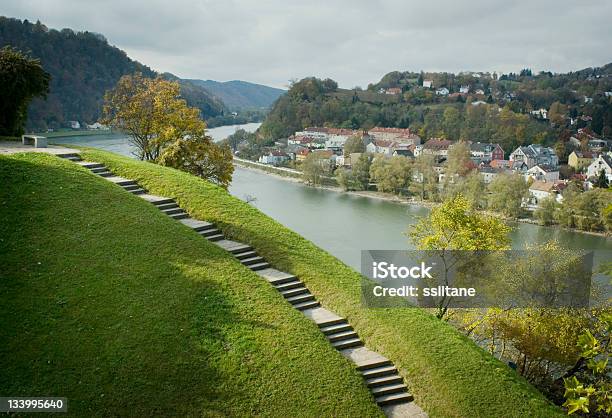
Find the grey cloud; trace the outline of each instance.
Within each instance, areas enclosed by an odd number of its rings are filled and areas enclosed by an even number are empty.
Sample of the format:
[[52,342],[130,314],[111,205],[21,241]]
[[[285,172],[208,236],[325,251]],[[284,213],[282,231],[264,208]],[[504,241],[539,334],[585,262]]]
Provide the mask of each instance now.
[[135,1],[123,0],[5,0],[0,6],[0,14],[18,18],[39,19],[50,27],[94,31],[104,34],[111,43],[125,50],[132,57],[160,71],[169,71],[183,77],[224,80],[241,79],[277,86],[285,86],[289,80],[311,75],[334,78],[343,86],[367,85],[391,70],[414,70],[459,71],[463,70],[516,71],[527,66],[535,70],[567,71],[609,63],[612,43],[612,2],[605,0],[580,2],[560,0],[521,1],[457,0],[404,1],[330,0],[325,1],[241,0],[139,0]]

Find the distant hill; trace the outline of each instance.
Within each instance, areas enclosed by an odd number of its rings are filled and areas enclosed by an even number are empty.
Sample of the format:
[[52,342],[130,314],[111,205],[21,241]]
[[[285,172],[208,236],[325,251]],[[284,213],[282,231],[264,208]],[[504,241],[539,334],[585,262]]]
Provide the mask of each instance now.
[[279,96],[287,92],[285,90],[239,80],[221,82],[210,80],[188,80],[197,85],[203,87],[222,100],[225,105],[232,110],[270,108]]
[[[70,29],[57,30],[48,28],[40,22],[33,23],[0,16],[0,47],[10,45],[40,60],[45,70],[51,74],[50,92],[46,100],[37,99],[30,105],[27,129],[57,128],[67,126],[70,120],[88,123],[94,123],[100,116],[105,91],[114,87],[121,76],[141,71],[145,76],[154,77],[158,74],[146,66],[129,58],[125,52],[109,44],[103,35],[90,32],[75,32]],[[222,116],[226,110],[223,103],[202,87],[185,80],[181,80],[181,93],[190,105],[200,108],[205,119]],[[177,78],[169,74],[164,74],[166,78]]]

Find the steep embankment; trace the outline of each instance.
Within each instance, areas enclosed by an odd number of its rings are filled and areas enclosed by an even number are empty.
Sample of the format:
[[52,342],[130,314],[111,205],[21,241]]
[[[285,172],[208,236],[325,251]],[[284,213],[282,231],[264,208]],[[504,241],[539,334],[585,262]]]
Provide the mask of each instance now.
[[[225,252],[139,198],[73,164],[52,156],[32,153],[0,158],[0,348],[0,393],[18,396],[67,396],[69,416],[375,416],[381,413],[352,365],[333,349],[312,322],[293,309],[272,287]],[[178,173],[145,163],[138,168],[173,181]],[[211,197],[227,195],[220,189],[193,178]]]
[[194,217],[214,222],[228,236],[251,245],[274,266],[299,276],[321,303],[349,320],[368,347],[386,356],[398,366],[418,404],[432,416],[445,417],[542,417],[563,415],[559,409],[551,405],[544,397],[506,365],[496,360],[450,326],[419,309],[366,309],[361,306],[360,285],[361,276],[338,260],[295,233],[289,230],[249,205],[233,197],[223,190],[185,173],[101,151],[87,150],[84,155],[87,159],[103,163],[114,172],[137,181],[152,192],[173,198]]

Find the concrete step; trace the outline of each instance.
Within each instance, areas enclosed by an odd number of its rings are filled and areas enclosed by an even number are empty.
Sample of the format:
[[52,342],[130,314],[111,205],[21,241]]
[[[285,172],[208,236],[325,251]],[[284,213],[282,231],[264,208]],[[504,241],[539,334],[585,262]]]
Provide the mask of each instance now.
[[372,360],[367,360],[363,361],[356,366],[357,370],[362,371],[374,368],[385,366],[389,366],[393,365],[391,361],[380,355],[376,353],[378,358],[376,358]]
[[176,214],[185,213],[185,211],[181,208],[177,206],[176,208],[166,209],[162,210],[162,214],[163,213],[167,215],[172,215]]
[[183,212],[181,213],[174,214],[168,215],[172,218],[176,220],[184,219],[189,217],[190,216],[186,213]]
[[270,267],[270,264],[266,262],[261,262],[263,263],[260,263],[248,266],[249,268],[250,269],[254,271],[266,269],[266,268]]
[[329,335],[334,334],[340,332],[348,331],[353,329],[351,325],[345,322],[346,323],[341,323],[328,326],[322,327],[320,329],[325,335]]
[[317,308],[321,305],[318,301],[314,300],[315,301],[310,301],[297,304],[293,305],[294,308],[300,311],[303,311],[308,310],[313,308]]
[[331,343],[333,347],[339,350],[342,350],[347,348],[356,347],[363,345],[362,341],[358,338],[354,338],[352,339],[344,340],[333,342]]
[[107,167],[106,167],[101,164],[100,164],[96,167],[89,167],[89,168],[91,172],[96,174],[109,171]]
[[227,251],[235,255],[238,255],[244,252],[250,251],[254,250],[252,249],[254,248],[248,245],[244,244],[245,245],[237,247],[233,247]]
[[406,392],[407,388],[405,384],[401,383],[396,384],[392,384],[383,386],[379,386],[371,388],[371,393],[377,398],[381,396],[397,393]]
[[113,175],[113,173],[109,171],[105,171],[107,172],[95,173],[98,175],[102,177],[112,177]]
[[274,285],[275,288],[282,293],[284,291],[301,287],[304,287],[304,283],[297,279],[293,281],[276,285]]
[[149,200],[152,204],[159,207],[160,206],[166,204],[176,204],[176,203],[173,199],[169,198],[163,198],[149,195],[151,196]]
[[361,371],[362,375],[366,379],[397,374],[397,369],[392,365],[388,365],[384,366],[376,367]]
[[139,185],[135,184],[133,185],[124,185],[120,186],[122,187],[127,191],[131,191],[136,190],[142,188]]
[[252,257],[257,256],[257,252],[253,250],[249,250],[235,255],[236,258],[240,260],[245,259],[251,258]]
[[147,191],[141,188],[137,188],[139,189],[127,190],[131,193],[137,195],[141,194],[145,194],[146,192]]
[[314,295],[313,295],[309,293],[305,294],[302,294],[295,296],[287,298],[286,299],[289,303],[293,304],[293,305],[309,301],[315,300],[315,299]]
[[89,169],[98,168],[105,168],[104,164],[93,162],[80,161],[78,164],[85,168]]
[[169,203],[161,204],[156,205],[157,208],[161,210],[172,209],[172,208],[176,208],[180,207],[174,202]]
[[55,154],[59,157],[66,159],[68,159],[76,157],[80,160],[81,160],[81,158],[79,154],[75,153],[64,153],[62,154]]
[[302,294],[307,293],[308,289],[302,285],[302,287],[298,287],[286,290],[284,290],[280,292],[283,296],[283,297],[288,298]]
[[213,242],[223,240],[224,238],[223,234],[215,234],[217,235],[212,235],[204,237],[206,238],[206,239]]
[[395,394],[385,395],[375,398],[378,405],[383,406],[392,404],[409,402],[413,401],[413,397],[411,394],[403,392],[405,393],[399,393]]
[[190,218],[186,218],[180,221],[182,224],[191,228],[197,232],[212,228],[214,228],[214,224],[207,222],[194,219]]
[[396,384],[403,383],[403,378],[398,374],[393,374],[395,375],[390,375],[366,379],[366,385],[371,388],[379,386],[391,385]]
[[344,331],[333,334],[328,335],[325,337],[327,337],[329,341],[333,342],[358,338],[358,336],[355,331],[351,330],[347,330],[349,331]]
[[240,261],[243,265],[248,266],[257,264],[265,262],[265,260],[263,257],[259,256],[254,256],[256,257],[253,257],[242,259]]
[[222,235],[221,231],[220,231],[213,226],[211,224],[211,228],[197,231],[201,236],[207,237],[219,235]]

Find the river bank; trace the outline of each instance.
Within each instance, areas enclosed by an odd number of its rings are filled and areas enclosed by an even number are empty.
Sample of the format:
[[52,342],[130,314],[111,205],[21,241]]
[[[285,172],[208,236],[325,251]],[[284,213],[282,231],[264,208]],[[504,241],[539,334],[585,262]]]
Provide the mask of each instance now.
[[[375,191],[346,191],[337,186],[323,185],[319,186],[308,186],[318,189],[326,190],[351,196],[361,197],[423,208],[430,209],[438,205],[438,203],[413,199],[408,199],[392,194]],[[281,167],[275,167],[242,159],[234,158],[234,163],[247,170],[252,170],[287,181],[304,185],[299,171]],[[486,215],[493,216],[512,223],[535,225],[542,228],[548,228],[554,230],[560,230],[605,238],[609,240],[612,236],[607,232],[586,231],[573,228],[560,227],[559,225],[540,225],[535,219],[525,218],[514,219],[506,217],[496,212],[488,211],[482,211]]]

